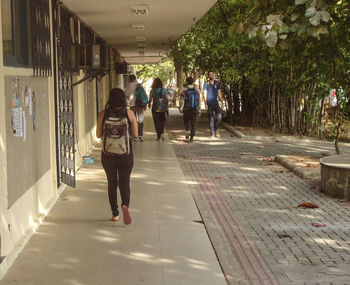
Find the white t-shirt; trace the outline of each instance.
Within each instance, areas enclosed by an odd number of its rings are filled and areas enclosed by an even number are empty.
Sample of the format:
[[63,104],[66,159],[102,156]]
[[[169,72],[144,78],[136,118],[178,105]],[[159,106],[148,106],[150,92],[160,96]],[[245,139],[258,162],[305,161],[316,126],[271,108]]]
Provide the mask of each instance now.
[[136,88],[139,83],[137,82],[129,82],[126,87],[125,89],[125,93],[128,99],[128,106],[131,107],[135,106],[136,96]]

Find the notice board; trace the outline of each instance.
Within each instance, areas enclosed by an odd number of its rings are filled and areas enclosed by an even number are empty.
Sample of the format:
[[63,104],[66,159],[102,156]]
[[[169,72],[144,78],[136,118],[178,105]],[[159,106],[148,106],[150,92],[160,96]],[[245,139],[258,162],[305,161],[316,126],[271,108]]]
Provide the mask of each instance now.
[[48,77],[18,76],[5,76],[6,130],[7,138],[6,142],[7,152],[7,171],[8,209],[51,168],[50,140],[49,103],[48,90]]

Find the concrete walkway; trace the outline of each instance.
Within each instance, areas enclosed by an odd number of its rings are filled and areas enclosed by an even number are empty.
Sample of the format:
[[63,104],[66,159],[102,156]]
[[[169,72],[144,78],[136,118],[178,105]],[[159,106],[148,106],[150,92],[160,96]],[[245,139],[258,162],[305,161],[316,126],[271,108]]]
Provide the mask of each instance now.
[[131,214],[133,221],[130,226],[124,226],[122,221],[114,225],[110,220],[111,216],[108,202],[106,177],[100,163],[101,148],[96,147],[92,153],[96,164],[83,166],[77,173],[77,189],[67,189],[63,194],[45,221],[31,239],[12,267],[0,282],[1,285],[19,284],[24,285],[113,285],[117,284],[132,285],[178,285],[220,285],[226,282],[203,224],[199,222],[201,219],[170,141],[156,142],[152,119],[147,115],[145,127],[145,143],[134,143],[135,163],[131,181]]

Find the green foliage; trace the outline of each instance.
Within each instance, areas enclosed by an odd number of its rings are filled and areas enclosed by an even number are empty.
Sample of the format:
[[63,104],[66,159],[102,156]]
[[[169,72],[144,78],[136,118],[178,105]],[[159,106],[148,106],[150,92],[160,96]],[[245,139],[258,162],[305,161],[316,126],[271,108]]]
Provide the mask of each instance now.
[[204,73],[213,69],[222,82],[225,89],[225,96],[229,103],[229,116],[237,117],[243,115],[248,116],[249,120],[292,132],[311,133],[321,128],[322,106],[330,89],[343,90],[343,98],[349,98],[350,86],[350,1],[318,0],[221,0],[195,25],[182,37],[171,46],[170,57],[177,63],[182,64],[185,71]]
[[138,79],[140,79],[144,82],[148,81],[149,79],[160,78],[165,86],[166,82],[167,84],[167,81],[172,79],[174,74],[174,70],[175,68],[173,62],[173,61],[168,58],[163,58],[158,64],[148,65],[133,65],[132,67],[136,74]]

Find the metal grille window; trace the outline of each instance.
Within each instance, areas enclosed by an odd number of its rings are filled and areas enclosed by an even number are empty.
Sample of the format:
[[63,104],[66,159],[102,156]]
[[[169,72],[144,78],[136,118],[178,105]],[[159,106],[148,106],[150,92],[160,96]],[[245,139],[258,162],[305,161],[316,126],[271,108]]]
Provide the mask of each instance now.
[[75,137],[73,93],[72,76],[76,69],[74,52],[75,50],[72,45],[76,39],[76,31],[74,27],[75,21],[67,10],[60,6],[55,12],[57,25],[56,24],[58,72],[58,117],[59,139],[57,143],[59,147],[59,163],[58,168],[60,172],[60,181],[75,188],[76,181],[75,180]]
[[33,63],[34,75],[39,76],[51,76],[51,50],[50,27],[49,0],[36,0],[31,2],[31,13],[32,35],[32,51]]

